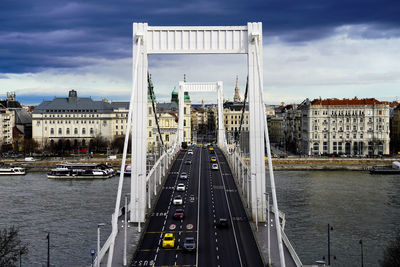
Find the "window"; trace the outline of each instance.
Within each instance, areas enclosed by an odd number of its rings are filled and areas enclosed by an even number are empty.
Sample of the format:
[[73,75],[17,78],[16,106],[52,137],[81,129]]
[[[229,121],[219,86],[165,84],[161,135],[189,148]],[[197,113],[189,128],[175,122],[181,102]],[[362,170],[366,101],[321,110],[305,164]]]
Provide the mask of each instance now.
[[92,128],[90,128],[90,133],[91,135],[94,134],[94,129]]
[[78,129],[76,127],[74,130],[74,134],[78,134]]
[[328,143],[327,142],[323,142],[323,152],[326,153],[327,153],[328,149],[328,144],[327,146]]
[[333,142],[333,153],[337,153],[337,142]]
[[186,126],[186,118],[184,121],[184,126]]
[[58,128],[58,134],[61,135],[62,133],[62,128]]
[[70,128],[67,128],[66,130],[66,134],[69,135],[70,133]]
[[150,130],[149,133],[149,137],[152,137],[152,134]]
[[86,134],[86,128],[82,128],[82,133],[83,135]]
[[152,126],[152,120],[149,120],[149,126]]
[[149,114],[152,114],[152,107],[149,107]]
[[54,133],[54,128],[51,128],[50,130],[50,134],[53,135]]
[[186,112],[186,107],[184,107],[184,114],[188,114]]
[[168,143],[169,139],[169,137],[168,133],[165,137],[165,138]]
[[338,142],[338,151],[339,153],[342,152],[342,142]]

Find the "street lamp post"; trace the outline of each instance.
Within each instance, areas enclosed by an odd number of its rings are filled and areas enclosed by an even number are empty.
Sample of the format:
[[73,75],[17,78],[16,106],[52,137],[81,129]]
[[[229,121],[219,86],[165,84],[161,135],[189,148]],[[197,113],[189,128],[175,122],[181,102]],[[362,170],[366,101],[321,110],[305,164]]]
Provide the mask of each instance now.
[[359,243],[361,246],[361,267],[364,267],[363,260],[363,243],[361,239],[359,242]]
[[333,230],[333,227],[330,226],[330,224],[328,224],[328,264],[330,267],[330,231]]
[[97,267],[100,267],[100,259],[99,255],[100,251],[100,227],[105,225],[105,223],[99,223],[97,226]]
[[124,252],[123,265],[126,266],[127,264],[127,230],[128,224],[127,220],[128,206],[128,201],[127,199],[130,194],[129,193],[125,195],[125,204],[124,225]]
[[267,223],[268,239],[268,266],[270,267],[271,265],[270,248],[270,209],[269,198],[269,194],[267,193],[263,193],[266,195],[267,199]]
[[90,250],[91,258],[91,267],[95,267],[92,265],[94,264],[93,260],[94,262],[94,257],[95,253],[96,253],[94,249],[92,249]]

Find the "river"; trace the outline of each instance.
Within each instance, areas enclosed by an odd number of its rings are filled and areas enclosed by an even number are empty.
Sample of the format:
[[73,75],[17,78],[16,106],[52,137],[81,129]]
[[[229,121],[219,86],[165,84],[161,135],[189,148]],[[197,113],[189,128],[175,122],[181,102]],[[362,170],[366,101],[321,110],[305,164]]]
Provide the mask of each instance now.
[[[360,245],[358,240],[363,239],[364,249],[364,266],[379,266],[378,262],[382,257],[384,248],[393,237],[400,224],[400,176],[371,176],[367,172],[338,171],[275,171],[279,207],[286,215],[286,232],[304,264],[311,264],[327,255],[327,223],[333,226],[331,233],[331,262],[333,266],[361,266]],[[96,249],[97,231],[97,223],[106,223],[101,232],[103,244],[111,230],[111,215],[114,209],[118,181],[117,177],[105,180],[59,180],[47,179],[45,173],[29,173],[25,176],[0,177],[0,229],[13,225],[19,227],[21,240],[29,243],[29,255],[22,257],[22,266],[47,266],[47,233],[50,233],[50,250],[51,266],[89,266],[91,260],[90,249]],[[124,192],[128,192],[130,178],[126,178],[124,185]]]

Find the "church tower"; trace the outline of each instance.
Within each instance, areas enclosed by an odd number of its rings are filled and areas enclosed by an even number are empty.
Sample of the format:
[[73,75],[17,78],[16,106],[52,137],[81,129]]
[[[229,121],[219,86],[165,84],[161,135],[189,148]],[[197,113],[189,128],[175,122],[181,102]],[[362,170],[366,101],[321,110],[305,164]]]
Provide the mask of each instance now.
[[240,94],[240,90],[238,86],[238,77],[237,75],[236,80],[235,92],[234,97],[234,102],[240,102],[241,100]]

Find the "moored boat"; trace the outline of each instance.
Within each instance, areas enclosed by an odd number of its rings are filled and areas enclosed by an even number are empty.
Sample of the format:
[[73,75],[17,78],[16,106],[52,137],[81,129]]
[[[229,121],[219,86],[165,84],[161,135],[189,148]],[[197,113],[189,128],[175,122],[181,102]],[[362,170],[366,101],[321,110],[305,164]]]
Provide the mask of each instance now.
[[371,170],[369,171],[371,175],[372,174],[400,174],[400,164],[398,161],[394,161],[392,164],[392,166],[373,166]]
[[24,175],[26,174],[25,169],[21,167],[0,167],[0,176],[9,176]]
[[114,176],[115,172],[110,166],[103,164],[77,164],[65,163],[63,164],[58,164],[56,168],[48,172],[47,175],[48,178],[63,179],[98,179],[96,178],[105,179]]
[[[130,176],[131,174],[131,165],[125,165],[124,176]],[[121,172],[121,170],[118,170],[117,172],[118,176]]]

